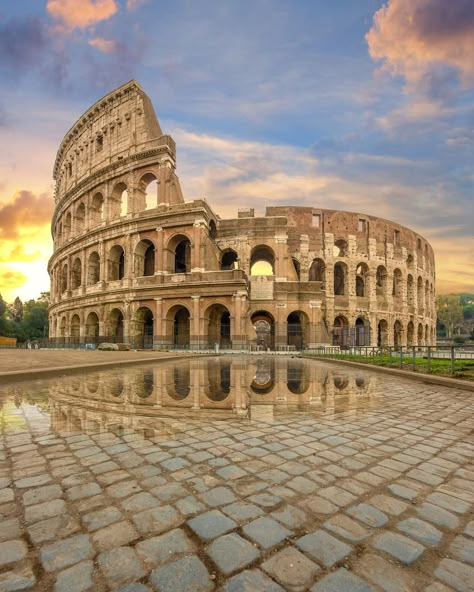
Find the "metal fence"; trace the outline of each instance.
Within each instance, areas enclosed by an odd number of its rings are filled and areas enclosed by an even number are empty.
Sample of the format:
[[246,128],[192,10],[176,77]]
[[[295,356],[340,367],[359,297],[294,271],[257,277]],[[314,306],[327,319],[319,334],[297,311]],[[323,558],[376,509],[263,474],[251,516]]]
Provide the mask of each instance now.
[[304,356],[323,358],[331,358],[355,361],[385,367],[396,368],[418,372],[445,375],[451,375],[468,379],[474,380],[474,347],[470,346],[410,346],[406,347],[387,347],[383,348],[373,347],[348,347],[344,348],[334,347],[322,347],[305,351]]

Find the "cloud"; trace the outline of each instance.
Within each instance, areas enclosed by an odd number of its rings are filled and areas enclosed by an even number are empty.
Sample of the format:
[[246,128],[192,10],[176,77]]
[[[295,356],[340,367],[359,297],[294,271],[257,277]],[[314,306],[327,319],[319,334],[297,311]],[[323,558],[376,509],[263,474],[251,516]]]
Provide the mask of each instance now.
[[117,52],[118,46],[117,42],[114,40],[108,40],[101,37],[95,37],[87,41],[89,45],[96,48],[100,51],[107,54],[113,54]]
[[126,6],[128,11],[133,11],[143,6],[144,5],[150,1],[148,0],[127,0]]
[[45,194],[36,195],[29,191],[23,190],[16,193],[12,202],[0,205],[0,238],[4,240],[12,240],[20,238],[23,230],[42,227],[50,223],[54,207],[53,199],[49,195]]
[[35,17],[27,17],[23,18],[14,18],[7,21],[0,25],[0,65],[6,68],[17,77],[23,74],[24,70],[38,63],[44,56],[50,45],[48,39],[47,28],[44,22]]
[[4,257],[2,252],[2,259],[11,262],[32,262],[37,261],[41,259],[42,255],[41,251],[37,250],[31,252],[27,252],[22,244],[16,244],[10,252]]
[[87,28],[97,23],[108,19],[114,15],[118,10],[115,0],[82,0],[79,2],[76,0],[48,0],[46,9],[50,15],[64,30],[83,29]]
[[405,78],[408,90],[419,91],[435,99],[440,92],[452,91],[457,83],[468,87],[474,80],[474,61],[473,57],[474,37],[474,3],[470,0],[391,0],[374,14],[372,27],[366,36],[371,57],[382,62],[382,69]]
[[23,273],[16,271],[12,271],[7,268],[0,271],[0,283],[1,291],[4,295],[9,293],[21,287],[26,283],[27,277]]

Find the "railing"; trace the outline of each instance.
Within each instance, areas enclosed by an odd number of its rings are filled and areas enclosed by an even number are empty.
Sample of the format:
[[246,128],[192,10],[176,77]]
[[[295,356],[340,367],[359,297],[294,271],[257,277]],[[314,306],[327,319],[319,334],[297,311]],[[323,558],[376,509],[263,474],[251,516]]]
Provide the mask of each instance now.
[[417,372],[441,375],[448,375],[469,380],[474,380],[474,347],[466,346],[407,346],[405,347],[348,347],[344,348],[334,347],[322,347],[305,351],[303,356],[322,358],[331,358],[358,362],[385,367],[402,369]]

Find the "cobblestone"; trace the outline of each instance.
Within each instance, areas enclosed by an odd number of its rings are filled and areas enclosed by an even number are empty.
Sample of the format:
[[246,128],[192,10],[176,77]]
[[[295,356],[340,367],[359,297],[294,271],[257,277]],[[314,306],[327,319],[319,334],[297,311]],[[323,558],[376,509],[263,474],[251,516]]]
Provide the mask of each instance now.
[[159,568],[152,572],[151,581],[156,590],[170,592],[181,592],[185,590],[196,592],[209,592],[214,589],[214,585],[204,564],[196,556],[191,556],[179,560]]

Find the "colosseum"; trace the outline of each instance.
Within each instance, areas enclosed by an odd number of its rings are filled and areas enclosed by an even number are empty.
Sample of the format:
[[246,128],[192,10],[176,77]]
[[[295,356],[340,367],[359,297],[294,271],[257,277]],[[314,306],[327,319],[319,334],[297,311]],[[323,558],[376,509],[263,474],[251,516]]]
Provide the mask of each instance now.
[[50,338],[61,344],[129,343],[131,347],[163,349],[303,350],[325,346],[409,346],[435,343],[435,270],[433,249],[421,235],[396,223],[365,214],[313,207],[268,206],[264,216],[256,216],[252,208],[238,210],[237,218],[222,219],[205,199],[185,201],[176,172],[176,146],[171,136],[162,133],[151,102],[138,83],[132,80],[102,98],[83,114],[62,139],[54,165],[55,207],[51,228],[55,248],[48,267],[51,279]]

